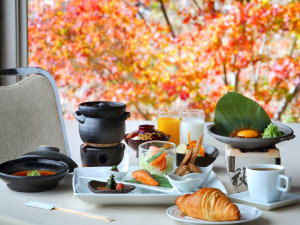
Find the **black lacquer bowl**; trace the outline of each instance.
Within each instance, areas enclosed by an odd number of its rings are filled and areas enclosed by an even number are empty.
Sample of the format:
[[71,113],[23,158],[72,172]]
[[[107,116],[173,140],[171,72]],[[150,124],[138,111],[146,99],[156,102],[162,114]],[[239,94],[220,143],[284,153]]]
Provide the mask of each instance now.
[[[206,167],[208,166],[215,161],[219,154],[219,150],[213,146],[209,145],[202,144],[205,150],[205,156],[197,156],[194,163],[197,166],[202,167]],[[179,166],[186,154],[178,153],[176,155],[176,165]]]
[[[43,191],[50,190],[56,187],[58,183],[64,176],[68,174],[69,170],[67,164],[61,161],[57,161],[53,160],[36,158],[18,158],[20,159],[11,160],[0,164],[0,177],[3,181],[7,183],[7,187],[14,191],[23,192],[39,192]],[[56,173],[55,175],[28,177],[26,176],[18,176],[10,175],[17,172],[23,171],[26,170],[41,170],[52,171]]]
[[275,123],[272,123],[278,127],[278,129],[284,133],[283,135],[279,137],[269,138],[240,138],[223,136],[216,133],[214,129],[215,128],[215,124],[208,125],[207,128],[208,134],[212,136],[219,141],[234,147],[247,149],[251,149],[264,148],[275,146],[275,144],[288,140],[293,139],[295,136],[293,131],[290,127],[283,125]]

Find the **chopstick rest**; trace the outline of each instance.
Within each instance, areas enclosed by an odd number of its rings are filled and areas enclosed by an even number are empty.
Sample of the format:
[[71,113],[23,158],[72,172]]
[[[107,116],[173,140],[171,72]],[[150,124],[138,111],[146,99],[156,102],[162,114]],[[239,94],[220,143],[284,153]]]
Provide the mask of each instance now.
[[50,203],[38,201],[30,201],[25,203],[24,204],[24,205],[38,208],[42,209],[51,210],[59,210],[64,212],[73,214],[82,216],[99,220],[110,222],[114,221],[114,219],[107,217],[103,216],[99,216],[90,214],[83,212],[77,211],[70,209],[58,206],[55,205]]

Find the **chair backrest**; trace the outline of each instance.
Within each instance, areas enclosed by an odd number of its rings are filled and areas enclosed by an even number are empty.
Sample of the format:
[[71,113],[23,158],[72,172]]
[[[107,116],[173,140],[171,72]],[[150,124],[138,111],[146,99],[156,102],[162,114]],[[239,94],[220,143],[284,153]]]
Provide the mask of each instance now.
[[36,150],[40,145],[47,145],[59,148],[61,153],[64,153],[70,156],[69,146],[65,129],[60,102],[55,82],[52,76],[46,71],[40,68],[18,68],[12,69],[0,70],[0,76],[8,75],[18,75],[16,74],[26,75],[31,74],[24,79],[10,86],[0,86],[0,162],[13,159],[27,152]]

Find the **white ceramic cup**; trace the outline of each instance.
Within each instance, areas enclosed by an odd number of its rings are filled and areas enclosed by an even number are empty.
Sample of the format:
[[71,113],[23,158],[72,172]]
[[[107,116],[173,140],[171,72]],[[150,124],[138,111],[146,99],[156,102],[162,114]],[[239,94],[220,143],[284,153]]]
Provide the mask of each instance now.
[[249,194],[252,200],[260,202],[267,203],[277,201],[280,199],[282,192],[288,192],[291,187],[291,177],[284,175],[285,171],[284,167],[280,165],[270,164],[257,164],[255,165],[251,165],[246,168],[247,181]]

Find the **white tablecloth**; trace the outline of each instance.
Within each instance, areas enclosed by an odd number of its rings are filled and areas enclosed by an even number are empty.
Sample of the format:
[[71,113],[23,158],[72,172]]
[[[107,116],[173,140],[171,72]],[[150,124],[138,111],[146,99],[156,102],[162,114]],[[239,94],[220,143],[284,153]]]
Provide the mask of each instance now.
[[[24,203],[31,200],[46,201],[76,210],[98,215],[103,215],[111,217],[116,220],[111,224],[129,225],[176,224],[184,224],[175,221],[168,217],[165,212],[167,206],[97,206],[85,203],[73,196],[72,186],[71,181],[72,177],[70,174],[61,182],[57,188],[51,191],[39,193],[28,193],[14,192],[7,188],[4,182],[0,181],[0,225],[27,224],[45,225],[62,224],[66,225],[101,224],[107,224],[109,223],[74,215],[68,214],[64,212],[54,210],[50,211],[24,206]],[[295,130],[296,138],[288,142],[284,142],[278,145],[281,155],[281,162],[286,168],[286,173],[292,177],[292,193],[300,194],[300,124],[286,124]],[[263,216],[256,221],[246,223],[250,225],[286,224],[295,225],[300,223],[300,204],[270,211],[263,211]],[[214,165],[214,170],[218,177],[223,183],[229,193],[235,193],[229,182],[228,175],[225,168],[224,153],[224,144],[220,143],[209,136],[205,135],[204,143],[212,145],[216,147],[220,150],[220,154]],[[72,158],[80,165],[80,154],[79,149],[81,142],[78,131],[78,125],[77,121],[66,120],[66,126],[71,153]],[[127,132],[132,131],[137,129],[139,124],[154,124],[154,122],[146,121],[126,121]],[[131,165],[137,165],[137,161],[134,151],[127,147],[126,150],[130,155],[130,161]]]

